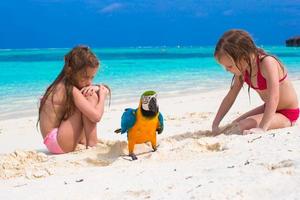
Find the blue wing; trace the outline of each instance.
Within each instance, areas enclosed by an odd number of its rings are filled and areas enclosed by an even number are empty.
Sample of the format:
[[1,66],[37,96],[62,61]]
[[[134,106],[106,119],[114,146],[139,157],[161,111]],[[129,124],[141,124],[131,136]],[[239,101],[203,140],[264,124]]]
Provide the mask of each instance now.
[[121,134],[125,133],[126,131],[127,133],[129,129],[132,128],[136,121],[136,109],[128,108],[126,108],[121,118]]
[[163,117],[161,113],[160,112],[158,117],[159,121],[159,126],[157,130],[158,134],[161,134],[163,132],[164,126]]

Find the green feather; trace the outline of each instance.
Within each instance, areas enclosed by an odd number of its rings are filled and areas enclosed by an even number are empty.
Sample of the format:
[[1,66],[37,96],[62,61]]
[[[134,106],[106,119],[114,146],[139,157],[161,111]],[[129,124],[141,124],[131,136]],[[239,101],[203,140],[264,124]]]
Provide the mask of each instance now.
[[144,96],[150,96],[156,94],[156,92],[154,91],[146,91],[141,95]]

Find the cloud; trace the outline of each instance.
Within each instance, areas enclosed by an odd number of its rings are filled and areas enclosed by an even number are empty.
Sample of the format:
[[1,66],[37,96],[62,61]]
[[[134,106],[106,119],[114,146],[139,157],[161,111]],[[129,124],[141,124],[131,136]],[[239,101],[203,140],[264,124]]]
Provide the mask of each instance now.
[[113,3],[111,4],[107,6],[106,6],[100,10],[100,13],[111,13],[121,9],[125,6],[124,5],[120,3]]

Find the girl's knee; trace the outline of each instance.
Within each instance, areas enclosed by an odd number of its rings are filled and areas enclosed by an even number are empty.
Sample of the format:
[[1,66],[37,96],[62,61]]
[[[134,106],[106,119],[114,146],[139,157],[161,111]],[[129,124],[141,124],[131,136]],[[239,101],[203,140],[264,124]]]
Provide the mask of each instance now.
[[246,118],[246,119],[239,121],[238,124],[239,128],[241,132],[245,130],[250,130],[248,129],[256,128],[258,127],[258,123],[255,119],[251,118]]

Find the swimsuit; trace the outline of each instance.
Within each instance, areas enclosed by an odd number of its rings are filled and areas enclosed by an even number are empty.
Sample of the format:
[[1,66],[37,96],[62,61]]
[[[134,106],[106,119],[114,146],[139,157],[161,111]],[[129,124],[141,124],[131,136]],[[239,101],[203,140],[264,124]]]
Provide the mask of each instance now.
[[62,154],[64,153],[60,146],[59,145],[57,140],[58,128],[53,129],[50,133],[48,133],[44,140],[44,143],[49,151],[50,152],[54,154]]
[[[252,88],[256,90],[263,90],[267,89],[267,82],[265,78],[263,76],[260,69],[260,62],[269,55],[265,55],[262,59],[259,59],[258,55],[256,60],[257,64],[257,87],[254,86],[251,82],[249,74],[247,70],[246,71],[244,75],[244,81]],[[290,120],[291,124],[293,124],[298,119],[299,115],[299,108],[295,108],[297,109],[285,109],[277,110],[276,113],[279,113],[283,115]],[[279,80],[279,82],[281,82],[285,80],[287,76],[287,74],[285,74],[284,77]]]
[[279,113],[283,115],[289,119],[292,125],[293,124],[297,121],[297,120],[299,116],[299,108],[295,108],[297,109],[285,109],[277,110],[276,113]]
[[[254,86],[251,82],[249,74],[247,70],[246,71],[244,75],[244,81],[252,88],[256,90],[263,90],[267,89],[267,84],[266,80],[263,76],[260,70],[260,62],[261,61],[269,55],[267,55],[260,60],[259,59],[259,57],[257,57],[257,69],[258,67],[257,76],[257,87]],[[287,76],[287,74],[285,74],[285,76],[281,79],[278,81],[280,82],[284,81]]]

